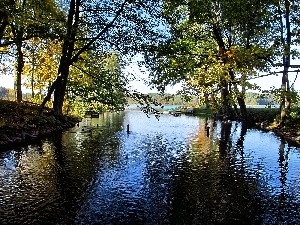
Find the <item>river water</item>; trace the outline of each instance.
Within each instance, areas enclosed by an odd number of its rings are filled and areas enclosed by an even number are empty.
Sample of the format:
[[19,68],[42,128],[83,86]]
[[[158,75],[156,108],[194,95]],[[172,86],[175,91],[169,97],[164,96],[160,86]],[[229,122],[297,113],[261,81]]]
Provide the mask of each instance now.
[[[99,119],[84,119],[79,126],[28,146],[19,147],[0,153],[0,224],[85,224],[176,224],[180,225],[189,224],[300,224],[300,149],[290,145],[273,134],[255,130],[246,130],[238,123],[225,124],[208,119],[184,115],[177,117],[162,114],[158,120],[154,117],[147,118],[141,111],[129,110],[121,113],[108,113],[101,115]],[[130,133],[126,132],[129,123]]]

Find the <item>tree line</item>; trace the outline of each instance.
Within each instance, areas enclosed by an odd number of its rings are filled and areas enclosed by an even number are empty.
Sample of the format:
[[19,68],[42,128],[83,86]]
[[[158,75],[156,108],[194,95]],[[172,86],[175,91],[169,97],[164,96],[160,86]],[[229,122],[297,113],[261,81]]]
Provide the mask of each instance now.
[[[148,93],[147,95],[152,99],[154,99],[158,104],[165,105],[174,105],[190,107],[201,107],[206,106],[201,104],[201,100],[202,99],[197,96],[187,96],[178,94],[174,94],[164,93],[165,94],[157,93]],[[274,94],[266,93],[268,94],[263,94],[252,92],[246,92],[245,95],[245,103],[247,106],[254,105],[276,106],[280,104],[279,103],[278,100]],[[136,104],[136,100],[129,98],[127,100],[127,104],[132,105]]]
[[[259,86],[251,84],[250,80],[265,75],[271,76],[280,75],[282,79],[280,88],[273,88],[264,92],[272,94],[279,101],[281,110],[281,124],[283,125],[291,110],[292,104],[297,104],[298,94],[290,81],[289,74],[299,72],[299,66],[291,63],[291,59],[298,59],[299,31],[300,20],[299,13],[300,2],[296,0],[286,0],[246,1],[234,0],[121,0],[115,1],[105,0],[101,1],[77,0],[2,0],[0,4],[0,60],[2,73],[14,71],[17,101],[22,101],[22,84],[31,90],[32,99],[40,104],[40,110],[46,105],[53,108],[54,115],[59,116],[64,112],[69,112],[79,107],[88,107],[118,109],[123,107],[129,97],[148,107],[151,103],[159,104],[150,97],[131,89],[127,84],[136,77],[123,69],[138,52],[143,56],[138,64],[145,65],[149,72],[150,84],[163,93],[167,85],[183,84],[180,94],[186,97],[197,96],[201,103],[227,118],[237,115],[247,121],[246,100],[246,93],[254,89],[259,90]],[[270,85],[275,85],[270,78]]]
[[164,0],[163,14],[170,28],[170,36],[163,44],[152,46],[147,46],[146,64],[151,72],[152,81],[160,90],[164,90],[166,86],[182,82],[184,87],[182,93],[189,95],[196,94],[200,96],[204,104],[228,118],[233,117],[238,114],[243,120],[247,122],[247,114],[245,100],[246,92],[254,89],[259,90],[259,86],[251,84],[250,80],[265,75],[270,76],[270,86],[278,86],[272,80],[272,76],[280,75],[282,79],[280,88],[273,88],[263,91],[263,94],[269,93],[274,94],[280,103],[281,113],[281,120],[279,124],[283,125],[290,112],[292,103],[297,105],[298,95],[289,79],[289,73],[299,73],[299,65],[291,65],[291,59],[299,59],[299,53],[297,47],[299,43],[299,1],[282,0],[278,1],[269,0],[265,1],[243,1],[235,0],[231,1],[221,0],[216,1],[202,0]]
[[[187,99],[186,96],[176,94],[172,94],[164,93],[166,94],[156,93],[150,93],[146,94],[150,98],[155,100],[158,104],[165,105],[182,105],[192,107],[199,107],[199,98],[196,96],[189,96]],[[276,99],[274,95],[270,94],[266,95],[262,95],[258,93],[250,92],[246,92],[245,97],[245,101],[246,105],[277,105],[280,103]],[[0,99],[11,100],[9,101],[14,101],[16,93],[14,89],[7,88],[0,86]],[[22,99],[28,101],[32,101],[32,93],[27,92],[23,93]],[[130,105],[136,104],[136,100],[129,97],[125,102]]]
[[33,100],[40,103],[40,110],[46,105],[53,108],[54,115],[59,116],[63,113],[82,105],[104,108],[115,109],[122,108],[126,101],[126,97],[129,96],[141,102],[148,101],[142,94],[130,89],[127,84],[133,75],[123,73],[122,69],[140,49],[141,44],[158,42],[164,35],[157,31],[159,24],[158,15],[160,7],[160,1],[134,1],[128,0],[118,1],[58,0],[3,0],[0,4],[0,52],[2,73],[14,71],[16,90],[16,98],[17,102],[22,102],[22,85],[30,88]]

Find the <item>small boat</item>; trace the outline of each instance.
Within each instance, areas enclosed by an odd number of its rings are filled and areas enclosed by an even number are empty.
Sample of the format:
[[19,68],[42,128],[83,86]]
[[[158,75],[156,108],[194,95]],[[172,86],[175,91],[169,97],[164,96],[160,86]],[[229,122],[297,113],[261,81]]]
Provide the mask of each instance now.
[[186,114],[194,114],[194,108],[187,108],[186,110]]
[[175,111],[170,111],[170,114],[176,117],[180,116],[181,115],[181,111],[177,110],[173,110]]
[[99,113],[98,113],[94,112],[96,113],[91,114],[91,118],[99,118]]

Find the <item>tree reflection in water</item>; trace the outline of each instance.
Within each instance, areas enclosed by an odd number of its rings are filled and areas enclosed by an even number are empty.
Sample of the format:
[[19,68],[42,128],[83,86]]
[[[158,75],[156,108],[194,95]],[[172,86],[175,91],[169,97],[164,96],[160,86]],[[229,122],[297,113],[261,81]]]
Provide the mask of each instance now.
[[[46,222],[50,224],[226,224],[300,224],[299,206],[300,202],[299,189],[299,149],[292,147],[272,134],[249,129],[237,122],[225,123],[203,118],[162,115],[159,121],[146,118],[144,114],[136,112],[128,112],[128,114],[104,114],[100,119],[84,120],[79,127],[36,144],[9,151],[0,155],[0,218],[1,224],[42,224]],[[128,135],[125,128],[131,120],[131,131]]]
[[[236,123],[219,123],[219,129],[215,127],[214,131],[219,130],[219,136],[215,133],[218,138],[213,139],[212,134],[209,139],[205,133],[207,129],[199,128],[198,145],[194,147],[193,154],[184,161],[184,170],[178,169],[179,176],[175,185],[173,196],[174,200],[171,224],[282,224],[298,224],[300,220],[297,207],[299,203],[295,204],[298,200],[292,200],[293,197],[288,195],[286,190],[289,186],[286,184],[288,169],[288,159],[290,148],[285,146],[285,142],[281,139],[279,150],[279,169],[280,191],[279,195],[273,195],[269,192],[270,188],[263,174],[259,174],[256,170],[249,169],[249,156],[245,155],[244,142],[247,131],[247,127]],[[232,137],[240,129],[240,134],[238,138],[236,137],[233,143]],[[202,120],[203,127],[208,123]],[[210,145],[210,151],[206,148]],[[213,142],[216,144],[206,145]]]
[[[198,145],[194,147],[194,151],[190,158],[186,159],[183,166],[184,170],[179,169],[176,184],[173,195],[174,199],[173,210],[171,224],[261,224],[261,219],[256,215],[260,215],[261,208],[261,204],[259,200],[259,192],[256,180],[244,170],[245,165],[234,163],[237,150],[243,156],[243,142],[246,131],[246,127],[242,127],[240,136],[234,147],[231,140],[232,130],[232,123],[222,123],[219,139],[213,141],[213,135],[207,138],[205,127],[206,122],[202,122],[202,128],[200,128],[198,137],[201,141],[198,140]],[[202,144],[205,142],[212,144],[206,145]],[[206,146],[210,146],[209,151]]]

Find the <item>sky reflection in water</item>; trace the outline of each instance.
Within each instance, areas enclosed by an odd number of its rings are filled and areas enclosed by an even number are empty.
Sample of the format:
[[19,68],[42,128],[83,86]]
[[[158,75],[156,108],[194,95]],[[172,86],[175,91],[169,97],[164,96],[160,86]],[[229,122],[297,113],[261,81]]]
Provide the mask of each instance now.
[[[292,147],[272,134],[254,130],[245,131],[239,123],[225,124],[195,117],[162,115],[158,121],[155,117],[148,118],[141,112],[133,110],[118,114],[105,114],[98,119],[84,120],[79,127],[36,144],[0,153],[0,224],[300,224],[299,206],[300,202],[300,148]],[[126,128],[129,123],[131,132],[127,135]]]

